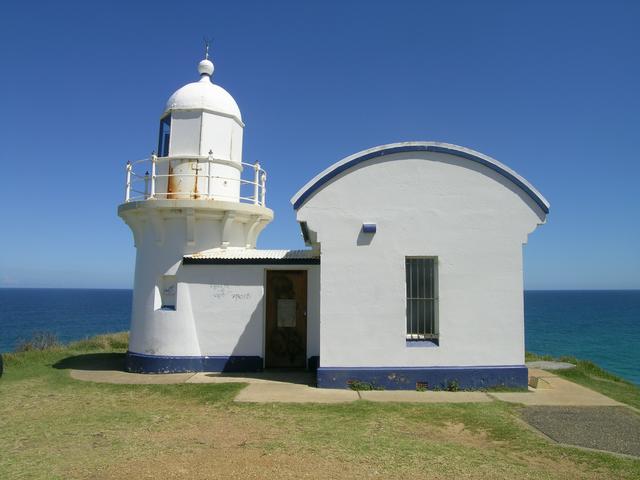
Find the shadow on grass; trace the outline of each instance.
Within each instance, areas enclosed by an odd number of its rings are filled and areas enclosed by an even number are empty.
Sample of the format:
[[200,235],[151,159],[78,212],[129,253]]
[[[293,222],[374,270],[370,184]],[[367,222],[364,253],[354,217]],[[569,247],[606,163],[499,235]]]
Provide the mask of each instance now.
[[52,365],[57,369],[69,369],[95,371],[125,371],[125,353],[95,353],[93,354],[86,354],[71,356],[63,359]]

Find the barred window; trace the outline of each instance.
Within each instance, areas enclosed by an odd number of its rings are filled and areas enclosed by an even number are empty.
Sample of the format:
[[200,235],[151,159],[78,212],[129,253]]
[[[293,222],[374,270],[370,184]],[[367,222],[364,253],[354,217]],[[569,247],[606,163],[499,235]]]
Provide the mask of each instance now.
[[438,338],[438,312],[437,289],[437,258],[431,257],[406,257],[406,316],[407,328],[406,339],[410,341],[433,340]]

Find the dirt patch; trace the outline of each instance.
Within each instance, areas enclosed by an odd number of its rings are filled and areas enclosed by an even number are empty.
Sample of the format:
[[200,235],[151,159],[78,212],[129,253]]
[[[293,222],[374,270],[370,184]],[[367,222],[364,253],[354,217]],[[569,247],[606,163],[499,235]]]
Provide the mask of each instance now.
[[443,426],[431,425],[419,425],[404,432],[408,436],[432,442],[448,442],[476,448],[487,448],[502,443],[493,441],[490,439],[485,431],[472,431],[466,428],[463,423],[445,422]]
[[202,422],[194,422],[190,419],[179,429],[148,432],[147,441],[160,447],[154,456],[116,462],[97,472],[74,472],[81,477],[103,479],[121,479],[125,471],[128,478],[152,479],[164,478],[215,479],[316,478],[321,479],[344,478],[383,478],[382,473],[349,463],[307,452],[295,445],[291,446],[288,454],[281,432],[273,429],[251,417],[238,412],[215,412],[203,410]]
[[473,446],[479,448],[485,448],[497,442],[491,441],[485,431],[474,432],[466,429],[464,423],[453,423],[447,422],[444,427],[436,434],[440,439],[457,443],[469,446]]
[[355,465],[311,455],[276,453],[269,453],[241,445],[225,447],[206,448],[197,453],[183,455],[161,455],[149,460],[123,463],[114,469],[92,476],[98,479],[120,479],[126,471],[129,478],[154,479],[162,478],[167,479],[179,478],[202,479],[228,479],[233,478],[254,479],[277,478],[287,479],[308,478],[328,479],[337,478],[383,478],[381,473],[364,471]]

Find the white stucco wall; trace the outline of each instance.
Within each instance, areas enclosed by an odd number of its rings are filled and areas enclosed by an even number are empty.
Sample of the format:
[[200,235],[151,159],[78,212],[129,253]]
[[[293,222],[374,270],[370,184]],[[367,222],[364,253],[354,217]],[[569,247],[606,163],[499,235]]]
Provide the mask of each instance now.
[[[527,194],[495,171],[466,159],[447,154],[428,152],[407,152],[368,160],[338,176],[320,189],[299,208],[297,215],[316,235],[321,248],[321,326],[320,365],[325,367],[426,366],[479,366],[520,365],[524,363],[524,338],[522,246],[536,226],[544,221],[544,213]],[[438,258],[439,286],[439,347],[408,347],[406,341],[405,256],[434,256]],[[360,233],[363,222],[377,223],[377,233],[371,235]]]
[[232,118],[215,114],[210,112],[202,111],[202,128],[200,136],[199,154],[204,155],[208,155],[211,150],[213,157],[240,162],[242,161],[242,152],[243,128],[237,121]]
[[[154,260],[147,257],[153,248],[138,249],[131,333],[129,350],[136,353],[164,356],[264,356],[265,307],[264,301],[266,270],[308,270],[307,329],[307,357],[319,355],[319,326],[320,304],[319,298],[320,266],[209,265],[172,265],[162,259],[167,257],[167,251],[157,252]],[[164,274],[175,274],[178,281],[176,311],[159,309],[156,286]]]
[[266,270],[308,270],[307,315],[307,357],[319,354],[319,266],[204,265],[187,265],[180,268],[179,275],[180,287],[187,289],[190,299],[190,312],[193,318],[202,355],[257,355],[264,358],[265,306],[264,305]]

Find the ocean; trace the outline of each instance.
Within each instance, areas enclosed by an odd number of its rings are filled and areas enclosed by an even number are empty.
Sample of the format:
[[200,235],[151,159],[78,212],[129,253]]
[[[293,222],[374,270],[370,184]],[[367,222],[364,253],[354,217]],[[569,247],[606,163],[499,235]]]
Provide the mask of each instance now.
[[604,291],[525,291],[525,344],[527,351],[555,356],[570,355],[578,358],[591,360],[603,368],[640,385],[640,290]]
[[[556,356],[569,355],[593,361],[604,368],[640,385],[640,290],[624,291],[525,291],[525,309],[526,349],[531,352]],[[30,338],[34,332],[54,332],[63,343],[97,334],[127,330],[129,326],[132,294],[131,290],[31,289],[0,289],[0,352],[12,351],[21,340]]]

